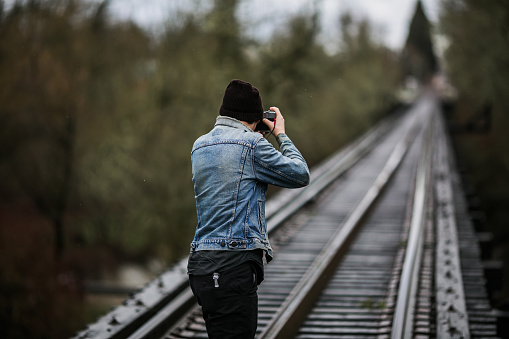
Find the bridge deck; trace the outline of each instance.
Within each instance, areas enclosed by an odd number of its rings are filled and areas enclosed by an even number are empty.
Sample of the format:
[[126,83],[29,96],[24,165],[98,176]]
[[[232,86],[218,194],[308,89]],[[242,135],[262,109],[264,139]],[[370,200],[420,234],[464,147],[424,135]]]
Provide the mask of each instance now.
[[[266,278],[259,288],[259,313],[258,338],[295,337],[299,338],[414,337],[424,338],[447,337],[496,338],[497,334],[496,318],[493,314],[486,290],[478,242],[470,219],[436,99],[429,95],[423,98],[404,114],[381,124],[313,171],[311,185],[306,189],[282,192],[267,204],[267,216],[276,258],[266,267]],[[188,288],[184,260],[174,268],[162,275],[120,306],[79,334],[76,338],[207,338],[203,320]]]

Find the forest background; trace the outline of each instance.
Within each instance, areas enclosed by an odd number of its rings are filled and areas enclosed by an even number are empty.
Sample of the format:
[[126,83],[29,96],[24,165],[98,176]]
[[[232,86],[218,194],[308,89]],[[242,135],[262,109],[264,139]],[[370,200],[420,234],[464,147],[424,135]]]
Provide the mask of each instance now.
[[[197,8],[176,14],[156,36],[129,21],[117,21],[108,16],[108,1],[91,3],[84,0],[34,0],[17,2],[8,12],[0,0],[0,179],[0,335],[16,338],[65,338],[104,311],[84,307],[84,281],[110,278],[118,265],[129,260],[153,269],[154,274],[186,255],[196,222],[190,166],[190,149],[195,139],[212,128],[226,86],[233,77],[249,81],[260,89],[265,106],[277,105],[285,116],[287,131],[311,167],[359,135],[398,105],[397,93],[409,72],[421,79],[428,79],[430,70],[425,57],[413,54],[411,49],[392,51],[378,41],[369,22],[344,15],[338,18],[340,33],[333,53],[319,42],[319,11],[308,11],[286,18],[269,40],[255,41],[244,34],[247,27],[234,16],[240,0],[216,0],[208,10]],[[497,234],[497,256],[507,256],[503,245],[508,242],[507,211],[509,179],[508,138],[508,103],[502,99],[507,92],[508,64],[508,8],[502,1],[490,0],[478,5],[473,1],[446,0],[444,4],[440,27],[434,29],[448,37],[449,45],[444,64],[459,92],[453,119],[466,119],[487,101],[493,110],[493,126],[486,134],[458,136],[459,148],[468,157],[487,217],[487,228]]]

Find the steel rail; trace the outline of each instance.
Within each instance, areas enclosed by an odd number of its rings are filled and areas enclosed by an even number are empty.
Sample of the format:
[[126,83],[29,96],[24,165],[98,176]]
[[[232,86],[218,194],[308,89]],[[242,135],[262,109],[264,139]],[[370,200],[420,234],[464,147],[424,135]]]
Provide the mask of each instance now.
[[[78,333],[74,338],[78,339],[93,338],[150,338],[160,331],[162,327],[175,320],[195,303],[194,298],[188,287],[188,279],[185,269],[188,258],[184,258],[173,268],[147,284],[140,292],[135,294],[109,313],[99,319],[96,323],[88,325],[86,329]],[[392,116],[386,118],[341,150],[312,170],[311,175],[311,183],[307,187],[296,190],[283,190],[267,203],[266,207],[267,229],[269,235],[275,232],[282,223],[294,214],[303,206],[311,200],[332,182],[342,175],[364,156],[371,151],[374,147],[387,133],[396,120],[400,118],[398,112],[394,112]]]
[[271,214],[267,217],[267,228],[269,235],[273,232],[286,220],[321,192],[329,185],[347,171],[365,155],[370,152],[379,140],[385,136],[392,123],[394,123],[394,119],[390,118],[383,121],[372,130],[360,138],[352,145],[347,148],[347,152],[340,152],[324,164],[324,166],[312,172],[320,172],[311,181],[307,187],[299,190],[291,190],[286,192],[294,192],[292,199],[282,204],[281,208],[275,211],[270,210]]
[[[435,107],[433,111],[433,116],[427,127],[426,140],[423,144],[422,156],[419,161],[410,231],[400,281],[391,335],[391,339],[408,338],[414,338],[414,318],[422,251],[423,251],[425,223],[432,221],[436,227],[435,299],[436,311],[436,333],[438,338],[470,338],[469,326],[460,264],[458,238],[456,227],[453,193],[447,141],[445,135],[444,124]],[[435,200],[432,206],[426,206],[429,202],[434,200],[429,197],[435,191]],[[434,212],[426,215],[427,210]]]
[[182,308],[188,308],[194,304],[194,298],[191,289],[186,289],[173,300],[160,310],[157,314],[144,324],[128,337],[129,339],[148,338],[152,338],[156,336],[162,336],[167,329],[168,324],[172,324],[180,318],[178,315],[182,313]]
[[331,277],[334,270],[347,250],[362,221],[389,181],[401,163],[409,147],[420,129],[419,125],[420,121],[417,116],[407,132],[394,149],[384,167],[357,206],[316,258],[306,273],[290,293],[269,323],[260,334],[259,338],[269,339],[278,338],[290,338],[294,337],[307,314],[314,304],[324,286],[326,285],[328,280],[323,277]]
[[420,268],[424,239],[424,224],[426,220],[426,204],[428,200],[431,167],[433,139],[433,123],[427,122],[426,132],[417,169],[410,227],[403,265],[399,285],[396,304],[392,326],[391,339],[402,338],[412,338],[414,308],[416,292],[418,285],[418,276]]
[[436,324],[437,338],[470,338],[469,319],[466,304],[460,259],[459,243],[454,199],[454,193],[451,175],[450,162],[450,147],[447,141],[445,131],[444,122],[441,117],[437,122],[437,128],[440,132],[437,141],[441,145],[437,149],[436,156],[435,191],[437,202],[436,215],[436,230],[437,234],[435,276]]

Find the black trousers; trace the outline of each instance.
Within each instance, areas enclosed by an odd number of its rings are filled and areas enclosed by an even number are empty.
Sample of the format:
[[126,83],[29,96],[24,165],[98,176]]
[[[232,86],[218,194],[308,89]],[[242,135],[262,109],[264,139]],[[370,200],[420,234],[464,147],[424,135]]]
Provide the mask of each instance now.
[[192,291],[202,309],[208,335],[210,339],[219,338],[223,339],[230,338],[254,338],[256,333],[258,312],[258,301],[256,277],[255,270],[249,262],[246,262],[230,270],[220,273],[217,282],[213,279],[213,275],[199,276],[190,275],[189,278]]

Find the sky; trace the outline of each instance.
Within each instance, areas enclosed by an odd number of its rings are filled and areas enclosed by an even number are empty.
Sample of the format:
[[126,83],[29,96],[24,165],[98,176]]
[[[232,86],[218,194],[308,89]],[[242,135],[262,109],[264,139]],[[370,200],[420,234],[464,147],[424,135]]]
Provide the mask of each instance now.
[[[409,24],[415,9],[417,0],[284,0],[245,0],[241,2],[238,14],[241,21],[248,23],[247,27],[253,27],[245,33],[258,37],[269,35],[271,31],[277,27],[277,23],[300,11],[313,8],[313,4],[317,4],[320,10],[323,30],[322,39],[332,39],[337,36],[339,17],[341,13],[349,12],[353,14],[355,18],[367,18],[373,25],[379,39],[394,50],[402,48],[406,38]],[[205,8],[211,1],[201,0],[111,0],[111,11],[113,15],[122,18],[129,18],[148,28],[153,28],[168,19],[170,13],[174,13],[176,9],[183,8],[190,3],[199,4]],[[431,22],[437,22],[440,8],[440,0],[422,0],[425,11]]]
[[[342,13],[349,12],[353,14],[355,18],[367,18],[372,23],[377,38],[391,48],[397,50],[402,48],[406,38],[409,24],[418,0],[245,0],[241,2],[238,14],[240,20],[246,23],[246,27],[250,27],[245,33],[256,38],[268,37],[281,22],[300,11],[312,9],[315,3],[319,7],[322,23],[322,41],[334,43],[334,38],[338,36],[338,27],[339,17]],[[205,9],[211,4],[213,0],[110,0],[110,12],[113,17],[121,20],[131,19],[147,29],[154,30],[159,27],[180,9],[188,8],[192,5],[197,5]],[[426,14],[431,22],[437,22],[441,0],[422,0]],[[16,0],[4,0],[5,5],[8,9]],[[102,0],[91,0],[98,2]]]

